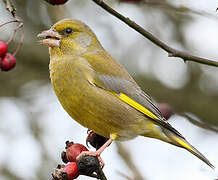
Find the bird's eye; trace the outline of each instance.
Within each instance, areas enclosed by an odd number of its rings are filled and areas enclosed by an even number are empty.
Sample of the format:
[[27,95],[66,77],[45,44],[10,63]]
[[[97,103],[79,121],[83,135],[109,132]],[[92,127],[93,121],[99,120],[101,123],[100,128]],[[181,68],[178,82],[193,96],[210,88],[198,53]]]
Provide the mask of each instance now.
[[73,30],[72,29],[68,27],[68,28],[65,29],[66,34],[71,34]]

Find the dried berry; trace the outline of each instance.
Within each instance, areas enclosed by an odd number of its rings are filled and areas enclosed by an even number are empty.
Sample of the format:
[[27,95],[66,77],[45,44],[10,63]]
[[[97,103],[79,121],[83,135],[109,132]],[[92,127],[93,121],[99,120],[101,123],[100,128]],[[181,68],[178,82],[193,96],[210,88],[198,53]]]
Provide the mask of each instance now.
[[15,67],[16,63],[16,59],[12,54],[8,53],[2,58],[1,63],[1,68],[3,71],[7,71],[10,70]]
[[99,149],[104,143],[105,145],[105,142],[109,139],[107,138],[106,138],[97,134],[92,131],[88,134],[86,141],[87,144],[90,143],[90,145],[97,149]]
[[66,152],[64,150],[61,154],[61,158],[64,163],[68,163],[69,162],[66,156]]
[[63,170],[65,167],[65,165],[62,165],[58,164],[58,165],[55,169],[54,173],[52,173],[52,174],[53,179],[51,180],[62,180],[63,178],[62,179]]
[[98,158],[94,156],[82,156],[80,160],[77,162],[77,166],[80,174],[85,175],[90,175],[94,172],[97,172],[99,170],[100,166]]
[[7,52],[8,48],[8,46],[4,41],[0,41],[0,57],[4,56]]

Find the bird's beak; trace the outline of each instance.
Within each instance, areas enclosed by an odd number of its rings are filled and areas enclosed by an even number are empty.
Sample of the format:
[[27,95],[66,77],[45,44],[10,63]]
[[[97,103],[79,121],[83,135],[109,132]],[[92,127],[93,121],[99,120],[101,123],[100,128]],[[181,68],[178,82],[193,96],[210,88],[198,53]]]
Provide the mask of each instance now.
[[37,35],[37,37],[45,38],[41,40],[40,39],[40,43],[41,43],[50,47],[59,47],[60,45],[60,41],[61,37],[58,32],[51,28],[51,29],[44,31]]

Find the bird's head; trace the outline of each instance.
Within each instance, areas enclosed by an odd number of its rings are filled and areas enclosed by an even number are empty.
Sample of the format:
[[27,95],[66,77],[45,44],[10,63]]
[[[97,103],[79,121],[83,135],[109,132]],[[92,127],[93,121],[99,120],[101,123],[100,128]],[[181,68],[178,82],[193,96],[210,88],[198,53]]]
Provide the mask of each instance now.
[[50,47],[50,55],[79,55],[84,53],[88,51],[92,51],[96,49],[96,48],[100,48],[101,46],[97,39],[95,35],[88,26],[81,22],[82,21],[71,19],[63,19],[56,23],[48,30],[42,32],[42,33],[38,34],[38,37],[42,37],[44,39],[40,41],[41,43]]

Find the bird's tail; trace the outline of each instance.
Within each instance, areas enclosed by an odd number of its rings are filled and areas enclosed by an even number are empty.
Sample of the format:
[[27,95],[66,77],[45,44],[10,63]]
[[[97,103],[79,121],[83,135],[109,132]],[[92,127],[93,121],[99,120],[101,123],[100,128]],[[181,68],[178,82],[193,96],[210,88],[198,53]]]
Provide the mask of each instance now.
[[168,142],[170,143],[177,146],[181,147],[187,150],[200,159],[213,169],[215,168],[206,157],[195,148],[189,143],[185,140],[186,139],[177,135],[173,132],[170,131],[166,129],[164,129],[164,134],[168,137],[170,141]]
[[215,168],[206,157],[202,154],[195,148],[176,130],[171,126],[168,124],[165,125],[165,127],[157,125],[156,125],[152,122],[150,122],[146,127],[147,131],[148,129],[150,130],[149,133],[145,133],[141,134],[142,136],[159,139],[166,142],[176,146],[181,147],[187,150],[200,159],[204,162],[209,166],[214,169]]

